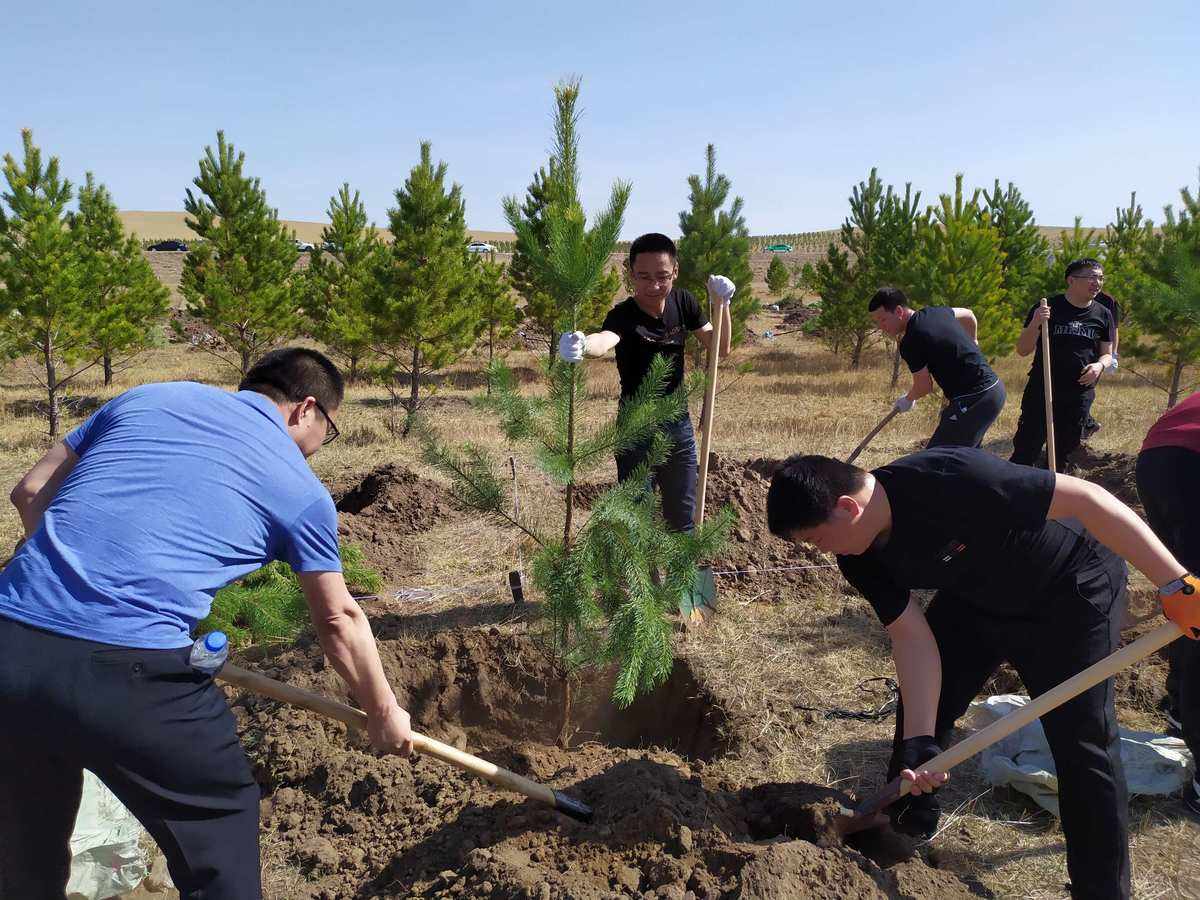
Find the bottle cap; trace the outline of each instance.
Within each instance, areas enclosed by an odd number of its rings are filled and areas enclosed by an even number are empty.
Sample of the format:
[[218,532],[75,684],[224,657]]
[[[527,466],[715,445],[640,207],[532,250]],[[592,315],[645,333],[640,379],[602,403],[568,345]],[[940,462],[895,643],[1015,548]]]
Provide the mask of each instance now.
[[227,637],[222,631],[214,631],[206,635],[204,639],[204,645],[205,649],[212,653],[218,653],[225,649],[227,644]]

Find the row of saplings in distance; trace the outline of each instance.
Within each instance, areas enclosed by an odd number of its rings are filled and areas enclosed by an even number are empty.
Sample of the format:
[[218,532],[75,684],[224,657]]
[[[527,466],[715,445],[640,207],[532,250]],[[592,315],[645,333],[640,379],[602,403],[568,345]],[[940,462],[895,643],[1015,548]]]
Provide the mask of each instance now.
[[[547,348],[547,362],[553,365],[552,343],[562,316],[557,287],[531,258],[529,246],[544,254],[550,243],[548,212],[563,181],[552,162],[537,172],[521,205],[510,198],[508,207],[530,237],[516,243],[511,267],[468,253],[465,206],[460,185],[448,183],[446,163],[435,163],[427,141],[389,212],[387,242],[368,219],[362,198],[345,184],[331,200],[321,244],[302,267],[292,233],[269,205],[260,181],[245,172],[245,157],[218,131],[216,147],[208,147],[184,200],[187,226],[200,238],[184,259],[180,287],[191,322],[169,321],[177,336],[218,357],[242,374],[269,348],[304,334],[316,338],[343,363],[352,382],[366,376],[379,379],[392,392],[391,427],[398,428],[398,409],[405,410],[404,435],[420,405],[421,378],[478,349],[489,363],[506,349],[518,328],[529,343]],[[33,357],[45,373],[50,436],[59,435],[62,392],[82,373],[102,363],[106,377],[159,337],[169,295],[156,279],[135,238],[124,236],[112,196],[88,174],[77,212],[67,210],[76,193],[54,158],[47,160],[25,130],[23,160],[5,156],[5,175],[11,190],[0,209],[0,354]],[[709,146],[705,177],[691,176],[693,209],[681,212],[680,285],[699,293],[710,267],[730,273],[739,289],[732,311],[736,346],[747,318],[759,309],[751,288],[748,232],[738,199],[719,217],[730,190],[729,180],[715,171],[715,149]],[[598,327],[621,285],[620,269],[604,258],[599,277],[573,307],[574,322],[583,330]]]

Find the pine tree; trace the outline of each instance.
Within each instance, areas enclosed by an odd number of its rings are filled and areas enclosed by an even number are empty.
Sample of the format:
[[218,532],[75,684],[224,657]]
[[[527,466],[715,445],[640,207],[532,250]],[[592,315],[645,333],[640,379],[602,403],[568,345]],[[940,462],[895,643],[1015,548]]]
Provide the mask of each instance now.
[[[220,342],[216,347],[201,346],[246,374],[259,356],[281,341],[298,334],[302,320],[293,295],[293,269],[298,255],[292,234],[279,222],[277,211],[267,206],[266,197],[258,179],[243,175],[245,155],[226,142],[224,131],[218,131],[216,153],[210,145],[199,163],[200,175],[192,181],[198,193],[187,189],[184,207],[189,217],[184,222],[201,240],[185,258],[180,290],[188,302],[186,311],[206,324]],[[236,362],[223,355],[224,350],[235,354]]]
[[773,295],[780,296],[788,289],[791,280],[789,272],[781,257],[775,255],[768,266],[766,277],[768,288]]
[[126,362],[139,352],[152,344],[158,327],[168,308],[169,292],[160,282],[146,261],[137,236],[125,236],[115,203],[106,188],[96,182],[92,173],[87,173],[85,184],[79,191],[79,211],[69,216],[69,230],[74,249],[81,255],[85,273],[82,286],[90,314],[91,347],[99,354],[106,386],[111,384],[115,357],[124,356],[117,364]]
[[1035,223],[1031,207],[1013,183],[1009,182],[1005,190],[1001,190],[1000,181],[996,178],[992,194],[985,194],[990,221],[999,238],[1000,249],[1003,255],[1002,270],[1002,290],[1011,316],[1020,322],[1038,294],[1050,246]]
[[304,275],[306,308],[311,321],[312,334],[347,364],[349,382],[358,381],[360,367],[370,354],[373,335],[372,321],[367,311],[367,296],[377,286],[376,277],[381,265],[384,249],[373,224],[369,224],[365,207],[357,190],[351,196],[349,184],[345,182],[330,202],[327,213],[331,223],[322,230],[321,245],[312,250],[310,264]]
[[918,224],[917,245],[907,276],[911,296],[924,305],[941,305],[971,308],[977,316],[979,344],[984,354],[991,357],[1010,352],[1020,330],[1020,320],[1014,316],[1006,301],[1003,289],[1003,259],[999,238],[979,200],[981,192],[977,189],[968,201],[963,197],[963,175],[956,175],[954,195],[940,194],[938,205],[929,208],[926,218]]
[[[736,196],[726,210],[732,183],[727,176],[716,171],[715,147],[710,143],[706,149],[706,167],[703,181],[699,175],[688,176],[690,208],[680,212],[679,219],[681,237],[678,243],[679,267],[678,286],[689,291],[704,303],[707,277],[714,274],[724,275],[734,282],[736,290],[730,306],[731,348],[739,346],[744,339],[747,320],[760,309],[760,302],[753,296],[749,233],[743,214],[743,199]],[[699,353],[697,341],[694,352]]]
[[867,180],[855,186],[849,199],[850,213],[841,227],[838,241],[829,243],[825,258],[802,268],[801,282],[821,297],[820,314],[811,322],[836,352],[849,347],[851,367],[858,368],[875,327],[866,307],[870,294],[883,284],[902,285],[902,275],[915,246],[917,207],[921,196],[906,185],[903,199],[890,184],[886,188],[873,167]]
[[482,339],[486,350],[489,369],[501,353],[504,343],[512,334],[521,320],[521,311],[517,308],[505,266],[499,263],[485,262],[480,267],[478,282],[480,313],[484,329]]
[[398,385],[406,380],[409,398],[401,402],[407,413],[401,435],[407,436],[420,407],[420,375],[432,373],[452,363],[475,343],[484,326],[480,317],[476,259],[469,251],[461,186],[446,187],[447,165],[443,162],[433,165],[430,142],[420,143],[420,159],[403,186],[395,191],[397,206],[389,210],[389,226],[393,239],[379,272],[380,290],[369,293],[366,305],[372,319],[373,349],[386,360],[384,372],[395,405],[399,402]]
[[[556,359],[557,324],[560,313],[551,291],[538,280],[539,275],[520,243],[516,241],[509,269],[509,278],[515,290],[525,301],[526,334],[547,347],[548,363],[552,366]],[[556,158],[552,158],[535,173],[520,209],[520,217],[543,250],[548,246],[544,218],[546,209],[553,199],[552,192],[557,183]],[[621,285],[621,272],[611,267],[598,282],[593,292],[581,302],[578,312],[579,331],[592,332],[599,328],[612,304],[614,295]]]
[[[587,363],[549,368],[547,398],[521,396],[511,371],[498,362],[489,373],[494,388],[488,406],[498,413],[506,438],[530,445],[541,470],[565,487],[563,524],[558,534],[543,533],[537,526],[513,517],[506,486],[486,448],[470,445],[456,450],[429,436],[426,445],[427,458],[452,478],[459,502],[500,522],[520,529],[539,547],[532,562],[531,581],[543,597],[542,612],[563,684],[559,742],[570,742],[573,689],[582,669],[609,660],[620,667],[613,696],[620,706],[665,681],[672,667],[671,626],[668,616],[695,577],[697,560],[718,548],[728,524],[728,512],[717,516],[693,533],[670,532],[645,478],[648,467],[612,489],[593,504],[590,518],[580,527],[575,521],[574,490],[581,477],[606,461],[614,450],[630,447],[657,434],[647,465],[663,460],[668,449],[659,427],[687,409],[685,388],[663,397],[670,364],[659,358],[633,399],[623,404],[617,418],[586,434],[579,424],[580,405],[585,396]],[[630,187],[617,182],[608,205],[589,228],[578,198],[577,81],[557,86],[554,200],[545,208],[543,236],[534,231],[515,197],[505,200],[505,212],[536,279],[556,299],[558,332],[578,330],[580,311],[603,278],[620,230]]]
[[[10,356],[35,356],[46,375],[41,387],[47,391],[49,437],[59,437],[61,392],[66,384],[95,364],[90,345],[92,322],[86,292],[87,270],[81,255],[74,246],[66,226],[67,207],[73,195],[71,183],[60,176],[58,158],[52,157],[45,163],[39,148],[34,145],[31,131],[23,130],[23,160],[19,164],[10,153],[4,156],[4,173],[8,188],[0,197],[0,344]],[[63,371],[85,360],[89,361],[65,375]]]
[[1181,190],[1181,208],[1177,211],[1170,205],[1164,209],[1165,219],[1159,234],[1152,233],[1149,221],[1143,225],[1137,215],[1127,223],[1142,234],[1140,240],[1127,242],[1122,249],[1136,253],[1137,265],[1124,261],[1121,270],[1131,287],[1132,328],[1123,329],[1121,346],[1122,356],[1165,367],[1166,379],[1150,381],[1167,393],[1167,408],[1175,405],[1182,391],[1184,371],[1200,364],[1200,201],[1187,187]]

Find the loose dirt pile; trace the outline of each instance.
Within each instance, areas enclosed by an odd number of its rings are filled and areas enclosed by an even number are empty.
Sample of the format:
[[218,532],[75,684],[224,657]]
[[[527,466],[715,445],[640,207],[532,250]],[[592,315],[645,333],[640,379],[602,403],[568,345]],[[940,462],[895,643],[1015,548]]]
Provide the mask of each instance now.
[[[731,461],[711,453],[706,496],[706,510],[710,515],[726,505],[731,505],[737,516],[727,548],[711,563],[717,575],[718,587],[737,583],[760,599],[776,603],[837,573],[829,567],[834,562],[833,557],[808,547],[797,548],[771,534],[767,526],[766,501],[771,477],[781,461],[761,458],[744,461]],[[580,505],[587,508],[605,491],[612,487],[612,482],[578,485],[575,495]]]
[[422,478],[404,467],[391,463],[374,469],[358,483],[332,491],[339,514],[339,534],[343,540],[358,544],[363,550],[367,562],[390,584],[423,572],[421,556],[414,537],[424,533],[432,527],[459,514],[448,495],[447,489],[435,482]]
[[1098,484],[1145,517],[1137,492],[1136,479],[1136,456],[1114,452],[1096,453],[1085,443],[1069,456],[1066,472]]
[[[361,737],[332,722],[249,695],[233,706],[264,792],[263,823],[304,880],[292,897],[405,896],[523,898],[684,897],[968,897],[962,882],[919,861],[900,839],[872,835],[856,851],[830,836],[828,817],[847,799],[834,790],[807,785],[761,785],[750,789],[722,781],[715,760],[732,746],[725,717],[681,660],[665,690],[617,716],[600,697],[608,687],[599,678],[579,701],[581,734],[570,752],[549,744],[558,723],[550,660],[525,634],[480,629],[445,632],[420,640],[402,635],[399,620],[376,621],[385,668],[423,730],[486,756],[501,765],[564,790],[594,807],[594,822],[582,824],[428,759],[379,758],[367,751]],[[259,668],[290,682],[337,696],[339,683],[314,644],[291,650]]]

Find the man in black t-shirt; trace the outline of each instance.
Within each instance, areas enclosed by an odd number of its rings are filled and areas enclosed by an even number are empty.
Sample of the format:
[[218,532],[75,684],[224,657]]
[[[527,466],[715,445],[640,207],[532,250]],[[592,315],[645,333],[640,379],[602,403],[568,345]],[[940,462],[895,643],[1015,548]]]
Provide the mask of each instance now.
[[1082,258],[1071,263],[1066,269],[1067,293],[1051,296],[1047,309],[1038,304],[1030,309],[1016,347],[1019,355],[1035,354],[1023,396],[1011,461],[1027,465],[1034,465],[1046,440],[1043,370],[1040,330],[1042,323],[1048,320],[1050,324],[1051,385],[1057,462],[1061,465],[1079,445],[1095,394],[1095,386],[1104,370],[1111,366],[1114,326],[1112,315],[1107,308],[1095,300],[1103,275],[1099,262]]
[[[835,553],[843,575],[871,603],[889,635],[901,693],[889,779],[901,774],[918,790],[888,810],[897,829],[927,835],[935,832],[939,811],[932,793],[947,777],[921,768],[942,750],[955,724],[1001,662],[1009,661],[1036,697],[1116,650],[1125,607],[1126,559],[1159,586],[1165,611],[1180,626],[1200,621],[1200,585],[1132,511],[1100,487],[1080,479],[1006,462],[978,449],[945,447],[921,451],[869,472],[824,456],[793,456],[774,474],[767,501],[768,526],[775,536]],[[1130,896],[1126,788],[1120,757],[1111,678],[1061,705],[1041,718],[1056,764],[1072,896],[1094,899]],[[909,596],[912,589],[937,590],[926,611]]]
[[[672,362],[666,393],[676,390],[683,382],[685,340],[690,331],[707,351],[712,352],[713,327],[694,295],[673,285],[678,275],[677,252],[674,242],[664,234],[650,233],[637,238],[631,246],[628,263],[635,293],[609,310],[599,332],[586,335],[582,332],[562,334],[559,343],[559,356],[568,363],[580,363],[584,356],[600,357],[615,347],[622,403],[636,393],[656,357],[665,356]],[[687,414],[663,427],[673,446],[667,460],[653,470],[652,477],[660,492],[664,517],[672,528],[681,532],[693,528],[697,474],[697,454],[692,424]],[[720,357],[729,353],[731,328],[729,302],[735,290],[732,281],[722,276],[710,276],[708,283],[709,299],[722,317]],[[650,447],[647,443],[616,455],[618,480],[626,480],[645,459]]]
[[916,312],[909,307],[905,295],[898,288],[886,287],[875,292],[867,308],[879,330],[899,341],[899,352],[913,375],[913,386],[894,403],[898,412],[910,411],[917,400],[931,392],[935,381],[947,400],[938,425],[926,446],[980,446],[985,433],[1002,411],[1006,398],[1005,387],[982,355],[977,342],[977,321],[970,309],[939,306],[928,307]]

